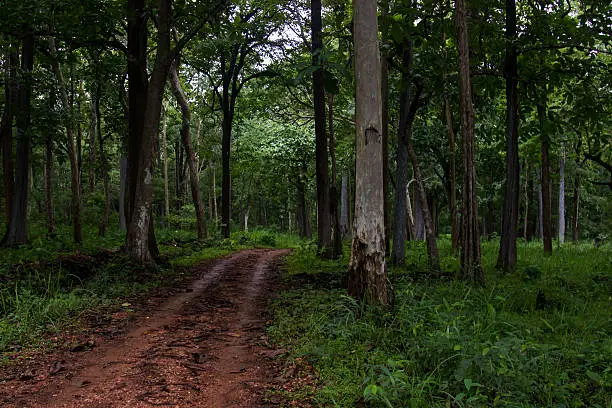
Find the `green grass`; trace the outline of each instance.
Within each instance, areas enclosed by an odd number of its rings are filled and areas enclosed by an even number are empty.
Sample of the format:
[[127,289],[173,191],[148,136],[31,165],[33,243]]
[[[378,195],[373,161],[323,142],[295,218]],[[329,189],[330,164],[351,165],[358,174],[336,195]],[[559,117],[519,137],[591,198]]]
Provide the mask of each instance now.
[[[611,407],[612,388],[612,249],[610,245],[596,249],[591,243],[568,244],[556,249],[552,257],[543,257],[541,245],[531,243],[519,246],[519,266],[516,273],[503,276],[494,271],[498,242],[483,242],[483,262],[487,278],[487,286],[479,289],[451,279],[443,281],[427,279],[424,243],[408,243],[407,268],[390,268],[390,279],[394,294],[394,307],[389,309],[367,307],[346,296],[343,281],[348,261],[346,256],[338,261],[320,261],[311,245],[302,245],[289,257],[286,274],[288,283],[295,288],[284,292],[275,303],[275,319],[268,331],[277,345],[291,348],[293,357],[303,358],[312,364],[321,381],[320,391],[314,397],[320,406],[354,407],[360,400],[373,407],[507,407]],[[457,273],[458,261],[450,255],[450,242],[440,240],[441,262],[445,270]]]
[[80,245],[73,244],[70,226],[59,225],[57,236],[51,238],[45,237],[45,232],[38,224],[32,223],[31,243],[15,248],[0,248],[0,362],[3,353],[24,347],[43,347],[47,334],[61,331],[77,323],[82,312],[103,306],[116,306],[135,296],[145,296],[150,290],[163,284],[168,285],[185,275],[184,269],[204,261],[225,256],[240,249],[295,245],[299,240],[295,237],[258,229],[248,233],[236,232],[228,239],[212,238],[202,241],[196,240],[195,231],[170,228],[157,228],[156,233],[162,260],[157,267],[146,269],[132,263],[128,257],[121,253],[107,253],[104,249],[118,249],[124,242],[124,234],[110,231],[105,238],[98,237],[96,228],[85,226],[84,231],[85,241]]

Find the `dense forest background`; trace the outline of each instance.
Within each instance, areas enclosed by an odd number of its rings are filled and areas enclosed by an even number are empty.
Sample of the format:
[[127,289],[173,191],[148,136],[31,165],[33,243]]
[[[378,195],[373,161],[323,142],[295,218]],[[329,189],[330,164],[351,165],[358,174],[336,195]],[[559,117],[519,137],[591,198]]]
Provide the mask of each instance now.
[[[606,0],[514,1],[382,0],[378,2],[335,0],[288,1],[158,0],[0,1],[0,146],[2,167],[0,189],[0,305],[7,332],[0,345],[5,348],[41,322],[8,330],[19,314],[20,300],[39,292],[50,298],[75,287],[69,272],[59,272],[56,282],[31,263],[69,253],[93,253],[103,248],[120,251],[130,269],[113,276],[118,279],[171,264],[192,265],[203,247],[219,255],[248,244],[297,247],[287,266],[293,274],[324,273],[309,289],[312,302],[328,305],[343,316],[302,336],[295,333],[309,323],[284,311],[293,309],[330,316],[290,295],[279,300],[274,334],[280,342],[299,342],[307,356],[326,346],[341,356],[351,347],[361,356],[382,341],[381,353],[359,362],[351,375],[331,369],[337,361],[320,359],[317,367],[342,383],[321,398],[352,405],[356,388],[364,399],[388,406],[407,398],[396,382],[409,383],[424,405],[450,391],[456,404],[497,401],[503,393],[479,391],[488,375],[508,376],[511,398],[530,405],[538,392],[519,380],[532,370],[568,388],[534,403],[566,402],[567,393],[578,392],[589,403],[609,406],[610,372],[598,353],[610,344],[568,346],[575,333],[585,333],[584,345],[610,331],[605,308],[610,276],[609,253],[612,230],[612,9]],[[433,382],[412,380],[444,376],[441,360],[402,353],[415,344],[426,347],[427,356],[451,357],[435,347],[446,347],[454,353],[474,345],[474,359],[454,371],[457,381],[423,397]],[[486,326],[505,310],[505,321],[518,327],[509,337],[468,335],[456,328],[461,315]],[[550,353],[534,345],[539,341],[570,349],[555,369],[544,364],[535,371],[521,351]],[[414,325],[396,327],[388,309],[380,316],[353,298],[370,305],[389,305]],[[593,295],[592,327],[579,325],[580,298]],[[421,335],[422,322],[439,319],[440,327],[406,343],[384,340]],[[316,282],[329,278],[331,287],[341,280],[342,292],[321,292]],[[587,362],[574,390],[573,365],[582,355]],[[502,349],[489,372],[482,360],[495,348]],[[421,364],[408,379],[407,361],[413,358]],[[461,287],[428,286],[461,280]],[[417,314],[420,307],[430,307],[427,321]],[[448,343],[426,343],[435,334]],[[98,283],[120,293],[106,278]],[[525,287],[526,302],[514,299]],[[509,360],[523,365],[502,370]],[[553,309],[557,320],[540,314]],[[325,343],[342,336],[342,345]],[[545,325],[541,334],[529,324]]]

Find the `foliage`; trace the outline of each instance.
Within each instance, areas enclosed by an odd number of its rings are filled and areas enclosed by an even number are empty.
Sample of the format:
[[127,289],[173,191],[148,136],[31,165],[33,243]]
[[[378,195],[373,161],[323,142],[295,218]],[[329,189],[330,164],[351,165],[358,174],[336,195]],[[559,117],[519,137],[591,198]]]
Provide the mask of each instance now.
[[[320,377],[322,386],[317,396],[318,405],[352,407],[362,400],[370,406],[393,407],[466,406],[570,406],[608,407],[612,385],[612,372],[607,362],[612,358],[610,298],[612,246],[596,248],[590,243],[566,244],[551,258],[542,258],[540,245],[530,244],[519,247],[519,273],[501,276],[494,272],[497,241],[484,243],[483,260],[489,284],[487,288],[475,288],[453,280],[441,280],[426,276],[426,258],[424,245],[409,244],[408,259],[416,260],[405,269],[393,269],[391,277],[396,300],[392,310],[368,308],[349,298],[334,283],[342,280],[347,265],[330,262],[325,266],[312,265],[320,261],[313,250],[298,249],[289,258],[286,279],[295,288],[284,292],[275,304],[275,320],[268,332],[279,346],[290,347],[292,358],[306,358]],[[441,240],[442,263],[447,271],[457,272],[458,262],[450,256],[450,241]],[[311,278],[304,281],[301,271],[310,270]]]

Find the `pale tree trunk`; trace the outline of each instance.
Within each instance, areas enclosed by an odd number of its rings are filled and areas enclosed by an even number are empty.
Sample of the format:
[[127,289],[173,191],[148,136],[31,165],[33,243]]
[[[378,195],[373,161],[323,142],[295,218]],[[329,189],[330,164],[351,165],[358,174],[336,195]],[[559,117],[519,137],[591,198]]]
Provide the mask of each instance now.
[[154,262],[154,256],[158,255],[152,252],[151,245],[155,240],[152,227],[153,223],[152,212],[154,150],[154,142],[157,136],[165,85],[171,63],[170,52],[170,38],[171,0],[159,0],[157,53],[154,66],[148,86],[143,130],[138,163],[136,169],[136,177],[133,194],[134,200],[132,215],[129,222],[126,243],[127,251],[134,260],[142,264],[149,264]]
[[216,226],[218,222],[218,208],[216,190],[216,170],[213,166],[213,179],[212,186],[213,194],[214,214],[214,220]]
[[349,233],[349,229],[348,208],[349,208],[348,201],[348,177],[345,173],[342,178],[341,191],[341,201],[340,228],[342,233],[342,237],[346,237]]
[[462,238],[460,278],[476,283],[484,284],[484,275],[481,265],[481,257],[480,238],[478,228],[478,208],[476,184],[475,158],[474,111],[471,85],[468,32],[466,0],[456,0],[456,11],[455,20],[457,35],[457,43],[459,59],[459,84],[460,96],[461,128],[463,151],[464,171],[462,200],[463,204],[462,219]]
[[167,109],[164,104],[163,109],[162,139],[163,168],[164,180],[164,215],[167,219],[170,213],[170,198],[169,193],[168,170],[168,164],[167,141]]
[[563,244],[565,239],[565,232],[566,228],[565,221],[565,168],[566,148],[565,139],[562,143],[560,162],[560,169],[559,176],[560,174],[559,189],[559,207],[558,234],[559,244]]
[[182,88],[178,74],[178,68],[179,62],[177,58],[172,64],[170,68],[171,82],[174,95],[181,109],[182,117],[182,125],[180,130],[182,142],[186,152],[187,160],[190,176],[190,184],[192,196],[196,212],[197,230],[198,239],[203,239],[207,236],[206,223],[204,217],[204,209],[199,182],[199,174],[196,157],[192,143],[190,129],[191,116],[189,104]]
[[72,197],[71,204],[74,241],[77,243],[82,243],[82,228],[81,223],[80,196],[81,190],[77,156],[74,137],[74,119],[71,104],[70,106],[67,90],[57,55],[55,44],[55,39],[49,36],[49,49],[52,59],[53,68],[58,86],[63,109],[63,114],[66,128],[68,149],[71,172],[71,189]]
[[323,70],[320,66],[320,55],[323,49],[322,34],[321,0],[311,0],[311,16],[312,60],[313,66],[319,66],[312,74],[313,87],[314,113],[316,152],[316,175],[317,197],[317,232],[319,249],[323,258],[329,258],[333,256],[331,229],[331,210],[329,182],[328,153],[325,119],[325,95]]
[[551,201],[550,163],[549,160],[549,138],[545,131],[546,111],[545,102],[540,102],[537,107],[538,115],[540,124],[541,140],[541,160],[542,164],[541,179],[542,203],[542,233],[544,248],[544,253],[548,255],[552,254],[552,224]]
[[580,190],[580,177],[577,171],[574,180],[573,200],[572,221],[572,239],[574,242],[578,242],[580,236],[579,221],[579,212]]
[[407,185],[405,190],[406,204],[406,215],[407,213],[406,222],[406,228],[408,235],[408,240],[412,241],[416,239],[415,220],[410,192],[410,185],[414,182],[413,178]]
[[419,189],[415,187],[414,192],[414,226],[415,230],[414,235],[414,240],[421,241],[425,241],[425,230],[423,213],[422,208],[422,201],[420,197]]
[[519,105],[517,88],[518,84],[517,55],[515,42],[516,38],[516,25],[517,25],[515,0],[506,0],[506,54],[505,58],[506,100],[506,173],[505,188],[502,218],[502,226],[497,264],[497,268],[506,272],[511,272],[515,270],[517,262],[517,248],[516,244],[519,207],[520,176],[519,161],[518,124],[519,120],[518,111]]
[[407,144],[408,154],[411,160],[417,188],[419,193],[418,196],[420,200],[423,216],[425,235],[428,257],[428,262],[430,270],[437,271],[440,269],[436,235],[433,220],[424,186],[424,180],[420,168],[416,154],[414,150],[411,138],[410,137]]
[[[383,185],[384,207],[385,231],[385,252],[390,253],[391,223],[389,196],[389,105],[389,65],[387,57],[383,54],[381,57],[381,87],[382,109],[382,135],[383,157]],[[380,3],[380,9],[381,17],[388,17],[389,9],[389,0],[382,0]],[[382,30],[382,43],[386,44],[388,40],[386,37],[387,30]]]
[[342,254],[342,237],[340,229],[340,221],[338,208],[339,206],[337,182],[336,156],[335,153],[335,139],[333,119],[334,117],[333,102],[334,96],[330,93],[328,96],[329,140],[329,146],[331,161],[331,166],[332,172],[330,193],[331,217],[333,224],[333,252],[332,257],[335,259],[339,258]]
[[356,92],[356,185],[352,248],[349,266],[348,294],[358,299],[364,299],[368,304],[379,305],[389,305],[389,296],[385,258],[384,213],[382,150],[382,112],[380,89],[380,59],[378,43],[377,6],[376,0],[355,0],[353,4],[354,18],[355,68]]

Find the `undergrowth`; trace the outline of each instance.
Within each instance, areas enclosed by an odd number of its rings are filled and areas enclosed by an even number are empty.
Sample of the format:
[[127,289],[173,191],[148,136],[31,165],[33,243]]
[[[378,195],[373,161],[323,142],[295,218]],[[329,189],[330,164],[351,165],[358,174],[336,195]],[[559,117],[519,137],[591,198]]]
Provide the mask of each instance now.
[[458,271],[458,261],[450,255],[450,241],[440,240],[441,264],[449,274],[446,280],[434,280],[427,275],[424,243],[408,243],[407,267],[389,269],[395,304],[389,309],[367,307],[345,295],[344,282],[348,261],[346,256],[338,261],[322,261],[316,255],[315,247],[304,243],[288,258],[286,278],[289,287],[275,303],[275,320],[268,333],[279,346],[290,348],[292,357],[304,359],[311,363],[322,384],[315,398],[320,406],[353,407],[362,404],[373,407],[611,407],[612,388],[612,246],[594,248],[592,244],[567,244],[555,250],[552,257],[543,257],[541,245],[530,243],[519,248],[519,265],[516,273],[501,276],[494,268],[498,242],[483,242],[483,263],[487,277],[487,287],[477,288],[449,278]]
[[58,332],[78,322],[78,317],[85,311],[104,306],[120,305],[127,298],[146,295],[150,290],[185,274],[185,268],[207,260],[221,257],[244,248],[296,245],[297,238],[259,229],[248,233],[240,232],[233,233],[229,239],[213,238],[200,241],[195,239],[195,232],[159,227],[156,232],[161,254],[160,262],[153,268],[144,268],[131,262],[127,256],[118,250],[124,242],[125,236],[118,232],[111,232],[104,238],[98,238],[95,229],[85,230],[86,241],[81,245],[74,245],[68,226],[61,226],[56,236],[34,238],[28,244],[15,248],[0,248],[0,363],[3,353],[19,350],[25,347],[39,347],[43,345],[47,334]]

